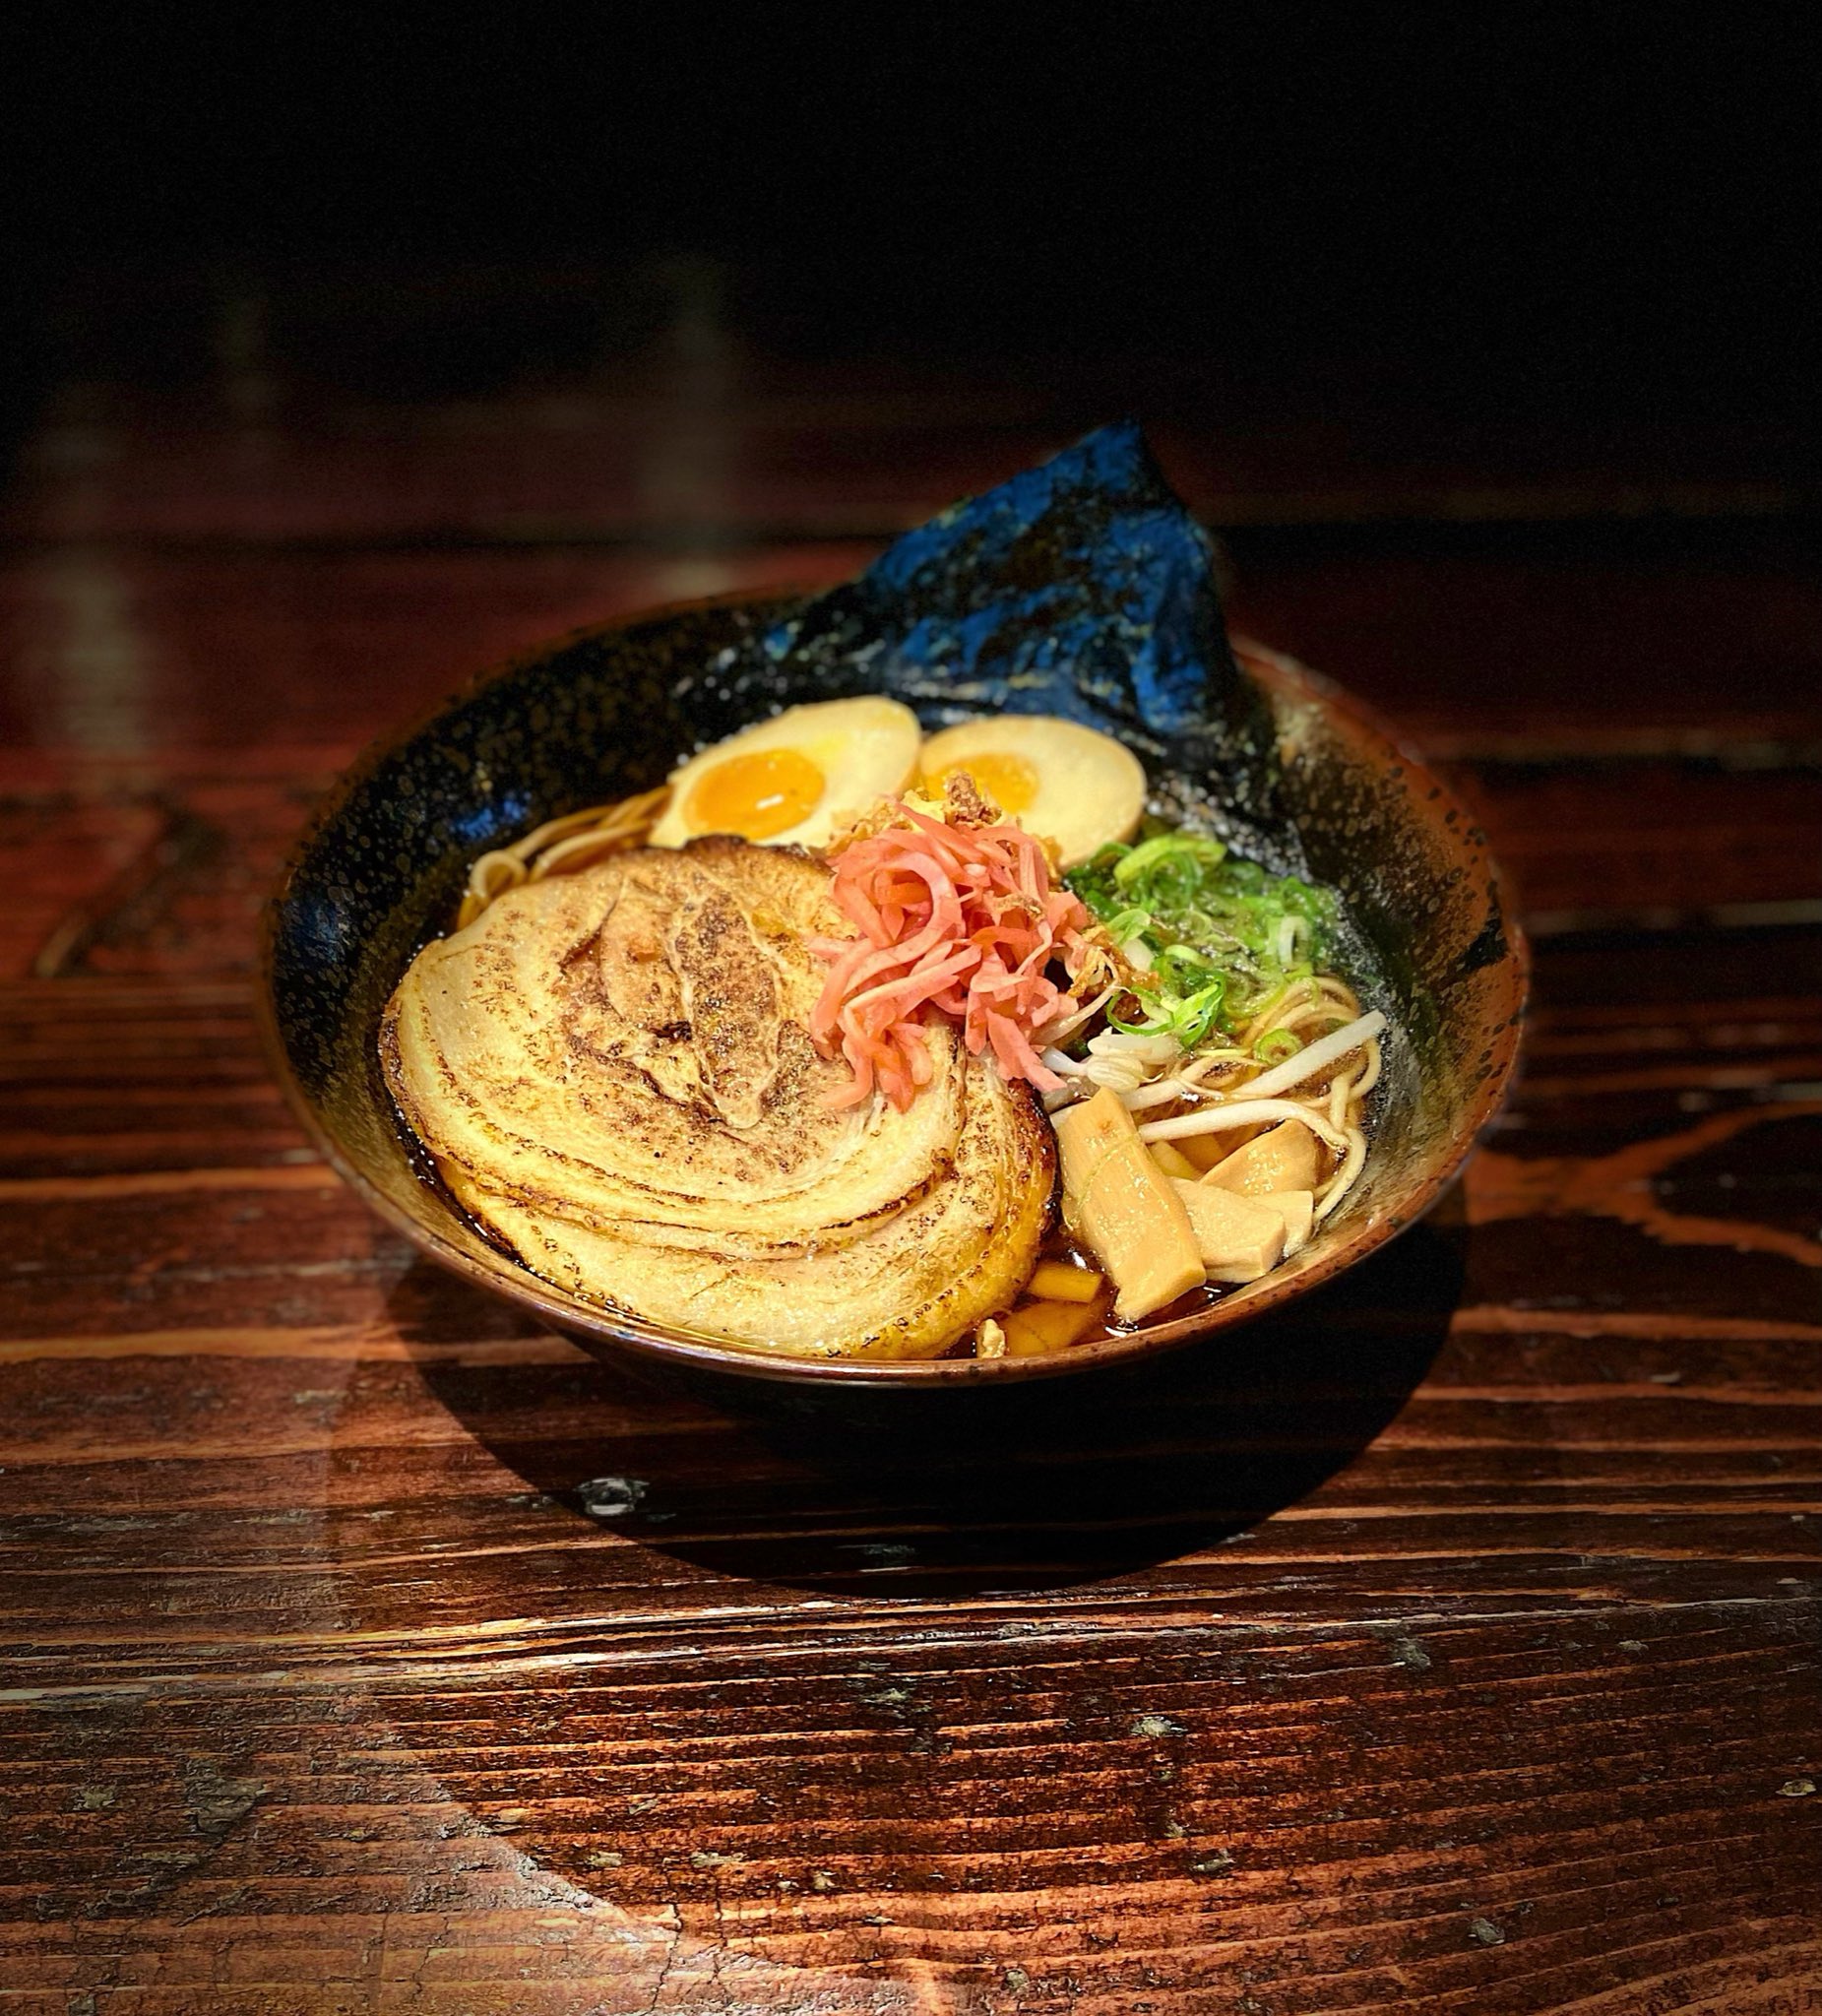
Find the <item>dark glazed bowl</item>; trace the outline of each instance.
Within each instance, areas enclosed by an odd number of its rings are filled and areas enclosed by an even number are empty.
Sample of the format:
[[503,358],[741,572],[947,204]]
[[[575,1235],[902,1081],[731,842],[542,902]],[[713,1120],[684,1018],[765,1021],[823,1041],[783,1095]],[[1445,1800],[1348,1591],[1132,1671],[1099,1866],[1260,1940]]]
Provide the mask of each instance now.
[[1241,645],[1238,656],[1275,713],[1293,815],[1315,873],[1337,886],[1379,962],[1397,1030],[1365,1173],[1336,1217],[1294,1261],[1190,1314],[1050,1356],[978,1360],[805,1362],[693,1339],[588,1305],[530,1275],[489,1245],[417,1170],[379,1075],[376,1036],[383,1004],[418,947],[449,925],[471,859],[560,813],[653,788],[697,739],[673,693],[676,677],[789,605],[772,598],[689,604],[578,634],[493,670],[452,697],[428,721],[370,749],[323,805],[295,851],[265,916],[262,1004],[273,1060],[289,1099],[325,1155],[373,1209],[439,1264],[516,1304],[605,1358],[634,1359],[715,1383],[728,1375],[801,1386],[940,1389],[1054,1377],[1155,1354],[1272,1310],[1325,1282],[1413,1224],[1438,1196],[1496,1108],[1515,1062],[1527,983],[1527,957],[1481,833],[1439,783],[1358,703],[1287,658]]

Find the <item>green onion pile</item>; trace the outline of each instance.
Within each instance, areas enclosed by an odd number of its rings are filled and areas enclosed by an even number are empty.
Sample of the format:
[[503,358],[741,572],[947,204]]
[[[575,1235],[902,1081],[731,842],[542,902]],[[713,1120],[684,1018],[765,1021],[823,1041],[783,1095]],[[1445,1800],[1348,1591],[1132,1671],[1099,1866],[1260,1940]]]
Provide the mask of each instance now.
[[[1218,1033],[1236,1037],[1288,984],[1321,967],[1335,931],[1337,909],[1333,892],[1291,876],[1273,875],[1253,862],[1231,857],[1220,840],[1185,830],[1166,830],[1130,845],[1111,845],[1066,875],[1067,884],[1102,923],[1137,972],[1133,987],[1141,1010],[1137,1020],[1108,1019],[1127,1034],[1172,1037],[1184,1049],[1194,1049]],[[1260,1039],[1260,1052],[1279,1036],[1293,1053],[1297,1040],[1273,1030]]]

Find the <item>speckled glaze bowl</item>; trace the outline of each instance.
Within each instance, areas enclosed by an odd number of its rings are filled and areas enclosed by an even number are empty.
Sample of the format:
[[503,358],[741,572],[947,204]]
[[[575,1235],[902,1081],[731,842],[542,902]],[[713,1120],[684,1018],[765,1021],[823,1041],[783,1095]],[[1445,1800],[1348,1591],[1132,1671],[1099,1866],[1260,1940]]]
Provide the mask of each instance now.
[[449,926],[471,858],[561,813],[653,788],[698,738],[673,692],[678,677],[791,604],[773,597],[690,604],[580,633],[503,665],[455,694],[425,722],[369,749],[317,812],[268,907],[263,951],[263,1008],[274,1066],[292,1103],[325,1155],[374,1211],[442,1267],[510,1301],[605,1358],[668,1369],[716,1386],[731,1379],[931,1392],[1071,1375],[1151,1355],[1250,1320],[1311,1291],[1411,1226],[1441,1193],[1498,1104],[1516,1060],[1528,961],[1482,835],[1453,797],[1361,704],[1291,661],[1253,646],[1236,651],[1275,714],[1292,812],[1314,872],[1338,888],[1380,964],[1396,1027],[1367,1167],[1346,1204],[1294,1261],[1192,1313],[1044,1358],[808,1363],[688,1338],[582,1303],[525,1271],[488,1244],[420,1171],[380,1077],[376,1039],[383,1004],[417,948]]

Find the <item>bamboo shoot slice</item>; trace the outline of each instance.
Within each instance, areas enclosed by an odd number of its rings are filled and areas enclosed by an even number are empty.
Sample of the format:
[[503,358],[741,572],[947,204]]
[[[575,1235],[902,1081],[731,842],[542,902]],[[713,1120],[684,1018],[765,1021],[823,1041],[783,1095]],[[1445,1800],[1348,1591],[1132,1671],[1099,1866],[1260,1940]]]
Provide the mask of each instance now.
[[1078,1303],[1092,1302],[1099,1295],[1102,1284],[1101,1277],[1093,1271],[1064,1261],[1046,1260],[1038,1263],[1024,1292],[1034,1298]]
[[1002,1318],[1007,1354],[1014,1356],[1043,1354],[1069,1348],[1097,1322],[1098,1311],[1093,1304],[1040,1301],[1025,1305]]
[[1169,1142],[1154,1141],[1148,1144],[1154,1153],[1162,1146],[1171,1147],[1188,1162],[1194,1174],[1201,1175],[1210,1172],[1236,1152],[1236,1142],[1245,1143],[1256,1137],[1252,1132],[1242,1130],[1194,1134]]
[[1067,1106],[1054,1115],[1064,1185],[1066,1218],[1102,1265],[1116,1288],[1115,1315],[1134,1322],[1173,1301],[1206,1279],[1198,1243],[1181,1190],[1191,1186],[1164,1176],[1139,1139],[1135,1122],[1115,1094],[1101,1087],[1087,1101]]
[[1178,1179],[1174,1185],[1187,1211],[1197,1238],[1199,1254],[1211,1280],[1231,1284],[1249,1282],[1272,1270],[1284,1255],[1288,1228],[1285,1215],[1261,1200],[1245,1197],[1199,1182],[1189,1183]]
[[1310,1130],[1294,1120],[1285,1120],[1236,1149],[1209,1168],[1203,1180],[1210,1185],[1243,1196],[1258,1197],[1275,1192],[1313,1191],[1319,1177],[1318,1143]]
[[1284,1256],[1287,1260],[1301,1249],[1308,1239],[1313,1223],[1314,1199],[1312,1191],[1300,1189],[1296,1190],[1273,1192],[1256,1200],[1278,1212],[1287,1224]]
[[1201,1172],[1197,1165],[1169,1141],[1151,1144],[1150,1152],[1154,1160],[1166,1176],[1194,1181]]

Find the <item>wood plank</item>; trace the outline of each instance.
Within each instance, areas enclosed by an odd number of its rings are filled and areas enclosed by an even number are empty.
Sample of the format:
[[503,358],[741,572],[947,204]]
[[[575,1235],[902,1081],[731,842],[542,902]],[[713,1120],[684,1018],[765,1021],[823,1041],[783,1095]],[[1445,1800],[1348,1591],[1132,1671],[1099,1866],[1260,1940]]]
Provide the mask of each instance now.
[[[0,679],[0,742],[133,761],[175,747],[236,751],[246,744],[315,744],[335,752],[332,773],[377,731],[411,719],[471,672],[571,629],[671,600],[791,582],[817,587],[852,575],[871,547],[763,546],[650,554],[573,550],[273,552],[168,557],[101,547],[64,546],[0,562],[0,637],[14,671]],[[154,766],[141,779],[156,784],[163,773]],[[18,676],[36,665],[54,676]]]
[[[1651,1606],[1539,1620],[1285,1633],[1190,1623],[1169,1636],[1073,1632],[727,1658],[697,1652],[635,1672],[576,1674],[558,1701],[535,1671],[510,1681],[235,1695],[228,1717],[187,1689],[120,1703],[109,1745],[135,1754],[102,1784],[86,1763],[42,1778],[20,1872],[73,1899],[104,1871],[139,1908],[82,1926],[76,1958],[105,1961],[123,1986],[214,1976],[207,1955],[306,1957],[414,1895],[421,1940],[445,1955],[418,1984],[419,2007],[460,2010],[515,1973],[593,1963],[594,1983],[645,1987],[639,1960],[668,1934],[733,1970],[780,1968],[925,1985],[982,2009],[1005,1993],[1010,1952],[1026,1981],[1013,2006],[1172,2009],[1270,1976],[1283,2008],[1557,2006],[1639,1981],[1636,1948],[1714,1981],[1808,1979],[1818,1834],[1807,1802],[1779,1794],[1809,1732],[1786,1710],[1748,1730],[1734,1712],[1741,1689],[1793,1706],[1785,1680],[1811,1659],[1778,1608]],[[59,1756],[89,1711],[15,1713],[19,1759]],[[408,1907],[398,1947],[421,1952]],[[8,1970],[37,1970],[28,1945]]]
[[[155,784],[137,764],[47,751],[0,769],[0,870],[30,885],[33,896],[0,917],[0,976],[247,972],[260,908],[313,803],[353,752],[348,744],[293,746],[294,769],[268,778],[247,777],[238,757],[199,749],[161,755]],[[1585,931],[1603,922],[1665,924],[1685,915],[1731,922],[1786,915],[1820,921],[1811,836],[1822,799],[1816,771],[1791,758],[1743,771],[1702,762],[1618,757],[1569,766],[1500,762],[1450,766],[1451,779],[1485,826],[1524,914],[1544,932]]]
[[[697,256],[618,266],[549,261],[358,277],[351,269],[240,276],[162,265],[155,288],[133,274],[87,275],[61,308],[61,360],[77,379],[39,422],[4,521],[16,537],[395,538],[435,535],[613,536],[658,527],[878,536],[916,523],[1122,411],[1141,414],[1183,492],[1218,523],[1288,525],[1395,517],[1443,522],[1764,513],[1814,502],[1814,473],[1790,426],[1655,407],[1648,419],[1593,418],[1568,399],[1507,411],[1483,382],[1466,407],[1381,360],[1363,368],[1312,329],[1262,336],[1250,313],[1219,335],[1225,363],[1156,329],[1159,301],[1108,356],[1105,341],[1057,343],[1037,356],[936,346],[920,357],[894,316],[896,344],[804,351],[803,304],[761,306],[755,277]],[[826,308],[853,317],[852,292],[831,276]],[[1323,410],[1311,412],[1310,384],[1324,385]]]
[[[433,2016],[837,2010],[890,2016],[1320,2016],[1346,2011],[1775,2014],[1822,2006],[1822,1417],[1812,1366],[1822,1328],[1822,998],[1813,473],[1791,446],[1676,421],[1628,441],[1462,421],[1406,393],[1287,428],[1282,387],[1219,388],[1168,363],[804,361],[768,350],[685,264],[607,316],[599,272],[458,279],[440,287],[241,289],[162,275],[159,370],[101,314],[0,504],[0,2004],[59,2016]],[[1224,523],[1237,620],[1345,679],[1445,763],[1491,834],[1539,943],[1525,1075],[1463,1182],[1423,1227],[1288,1315],[1119,1382],[818,1419],[640,1385],[417,1260],[318,1164],[266,1078],[251,1018],[253,919],[307,807],[366,739],[427,706],[463,672],[568,627],[682,595],[850,575],[892,531],[1093,423],[1116,392],[1148,410],[1172,476]]]
[[[464,549],[249,546],[234,552],[71,543],[0,556],[0,627],[15,673],[0,679],[0,725],[6,743],[131,758],[156,749],[317,742],[347,753],[383,727],[408,719],[468,672],[583,624],[696,595],[845,580],[877,550],[877,539],[789,540],[718,533],[714,537],[635,551],[541,542]],[[1230,606],[1235,625],[1321,667],[1390,714],[1419,744],[1446,756],[1608,753],[1764,765],[1793,754],[1813,769],[1822,584],[1808,534],[1773,526],[1751,542],[1602,560],[1595,535],[1566,550],[1413,555],[1366,545],[1309,554],[1235,546],[1238,575]]]

